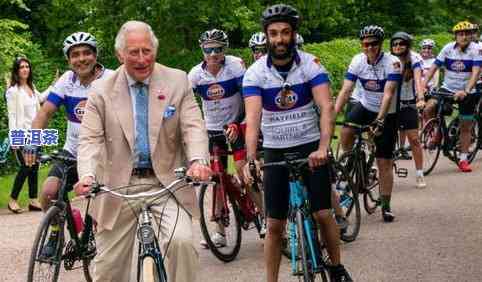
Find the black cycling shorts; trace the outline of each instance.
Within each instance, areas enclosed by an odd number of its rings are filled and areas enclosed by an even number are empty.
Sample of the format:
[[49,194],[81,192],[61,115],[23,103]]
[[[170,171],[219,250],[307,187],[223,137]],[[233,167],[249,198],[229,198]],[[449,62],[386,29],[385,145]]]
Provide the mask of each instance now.
[[[288,213],[290,193],[289,186],[289,173],[287,168],[281,167],[266,167],[264,170],[264,176],[263,180],[265,205],[266,211],[268,217],[283,220],[287,218]],[[311,206],[311,211],[314,212],[331,208],[331,187],[328,167],[324,165],[316,169],[313,173],[307,172],[303,178],[306,185]],[[314,142],[286,149],[264,149],[264,163],[284,161],[283,153],[299,153],[301,157],[308,157],[310,153],[317,150],[319,142]]]
[[[388,114],[385,118],[383,130],[381,135],[374,138],[374,140],[376,147],[375,157],[385,159],[393,159],[396,140],[396,136],[398,131],[397,120],[396,122],[397,114]],[[352,106],[351,111],[347,115],[346,122],[354,123],[360,125],[368,125],[375,121],[378,113],[370,111],[364,107],[360,102],[359,102]]]
[[419,121],[418,112],[416,108],[416,104],[415,103],[413,103],[408,104],[401,104],[401,106],[399,114],[399,129],[402,130],[409,130],[418,129],[419,125]]
[[[218,146],[222,151],[228,151],[228,141],[222,131],[216,131],[208,130],[209,144],[209,150],[212,155],[214,146]],[[246,152],[244,138],[240,130],[238,133],[238,138],[232,143],[230,143],[231,149],[233,153],[233,159],[236,161],[241,160],[246,158]],[[227,156],[222,157],[223,166],[227,169]]]
[[[67,171],[66,183],[67,187],[66,191],[72,191],[74,186],[78,181],[77,165],[73,165],[70,170]],[[67,169],[67,165],[64,162],[60,161],[54,161],[54,163],[48,174],[49,177],[55,177],[61,179],[62,179],[64,170]],[[60,150],[59,155],[73,158],[73,155],[69,152],[65,150]]]
[[[472,118],[475,112],[476,107],[480,98],[480,93],[471,93],[466,96],[462,101],[457,101],[459,108],[458,107],[459,114],[462,118],[463,119],[464,117],[468,117]],[[439,92],[454,93],[447,89],[443,88],[440,88]]]

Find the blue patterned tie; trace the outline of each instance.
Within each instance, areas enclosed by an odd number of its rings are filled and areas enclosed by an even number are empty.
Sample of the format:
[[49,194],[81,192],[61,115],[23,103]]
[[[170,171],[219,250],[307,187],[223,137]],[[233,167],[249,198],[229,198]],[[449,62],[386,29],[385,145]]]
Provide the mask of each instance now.
[[135,85],[137,92],[135,96],[135,109],[136,113],[135,115],[136,125],[135,148],[136,164],[135,168],[151,168],[150,151],[149,144],[148,139],[149,141],[148,124],[148,96],[145,89],[146,85],[138,81]]

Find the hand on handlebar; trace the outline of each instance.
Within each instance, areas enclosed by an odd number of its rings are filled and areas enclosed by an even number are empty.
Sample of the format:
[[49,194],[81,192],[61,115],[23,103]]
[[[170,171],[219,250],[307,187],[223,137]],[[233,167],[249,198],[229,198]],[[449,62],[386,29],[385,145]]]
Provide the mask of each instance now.
[[227,125],[225,129],[225,134],[229,142],[233,142],[238,138],[239,134],[239,127],[236,123],[232,123],[228,125]]
[[375,137],[380,136],[382,133],[384,125],[384,121],[380,119],[376,119],[370,126],[371,132]]
[[456,101],[463,100],[467,95],[467,94],[464,90],[460,90],[460,91],[455,92],[454,96],[454,100]]
[[308,158],[308,163],[310,168],[313,169],[327,163],[328,157],[328,151],[325,147],[311,153]]
[[247,162],[243,168],[244,180],[244,182],[250,185],[252,185],[255,181],[255,179],[261,179],[260,162],[256,160],[251,160]]
[[213,173],[210,167],[206,165],[202,164],[198,161],[194,161],[186,173],[186,175],[192,178],[197,181],[199,180],[202,181],[209,181],[209,180]]
[[80,196],[85,195],[89,193],[94,182],[94,177],[90,176],[85,176],[77,182],[74,186],[74,191],[77,196]]

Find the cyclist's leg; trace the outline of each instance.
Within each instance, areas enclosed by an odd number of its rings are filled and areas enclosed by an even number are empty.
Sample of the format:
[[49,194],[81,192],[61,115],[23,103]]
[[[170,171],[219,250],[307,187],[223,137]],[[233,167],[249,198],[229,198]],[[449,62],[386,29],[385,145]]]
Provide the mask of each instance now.
[[461,153],[460,160],[467,160],[467,155],[469,151],[469,148],[471,144],[471,132],[473,124],[475,108],[478,102],[479,98],[479,94],[470,94],[463,99],[459,104],[459,112],[461,121],[460,128]]
[[[347,112],[345,116],[345,122],[353,123],[357,124],[362,125],[366,124],[366,111],[363,106],[360,102],[355,102],[357,103],[352,104],[350,108]],[[352,127],[343,126],[341,130],[341,140],[340,140],[342,147],[343,151],[348,151],[352,149],[354,143],[355,131]]]
[[399,115],[399,119],[401,130],[407,137],[412,151],[412,155],[415,163],[417,177],[423,177],[423,152],[421,146],[418,129],[419,127],[418,121],[419,123],[417,108],[416,110],[415,105],[411,105],[402,109]]
[[437,100],[432,98],[427,101],[425,107],[424,106],[423,116],[426,123],[429,119],[430,119],[435,117],[436,113]]
[[99,227],[95,236],[97,253],[94,259],[93,281],[124,282],[131,281],[131,270],[137,222],[137,219],[132,210],[131,206],[136,204],[123,201],[119,214],[111,231]]
[[377,165],[379,169],[381,203],[382,205],[382,211],[384,215],[389,211],[391,219],[386,220],[384,216],[385,221],[390,221],[393,219],[391,212],[390,204],[393,185],[393,154],[395,147],[397,129],[396,118],[395,114],[389,114],[385,119],[383,131],[381,135],[375,138],[376,149],[375,156],[377,161]]
[[[177,282],[185,282],[196,281],[196,275],[198,274],[199,266],[198,254],[193,244],[192,220],[190,216],[183,207],[178,204],[177,200],[173,197],[166,197],[156,200],[156,205],[151,208],[156,222],[160,224],[160,229],[159,240],[162,254],[165,256],[164,266],[167,273],[168,281]],[[192,193],[187,189],[178,191],[178,193]],[[157,227],[155,229],[157,234]]]
[[[278,281],[278,276],[281,258],[281,250],[287,215],[288,215],[289,197],[289,182],[287,169],[282,167],[267,167],[264,171],[263,179],[264,187],[265,206],[267,217],[267,232],[264,244],[264,257],[267,273],[267,282],[273,282]],[[265,153],[264,158],[266,163],[279,161],[283,160],[281,150],[273,149],[265,149]]]

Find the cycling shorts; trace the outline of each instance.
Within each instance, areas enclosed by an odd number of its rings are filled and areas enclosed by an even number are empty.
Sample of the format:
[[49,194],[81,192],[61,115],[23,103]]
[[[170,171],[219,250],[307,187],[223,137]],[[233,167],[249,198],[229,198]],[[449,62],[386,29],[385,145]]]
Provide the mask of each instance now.
[[401,106],[399,114],[399,129],[402,130],[409,130],[418,129],[419,125],[419,119],[418,112],[416,108],[415,100],[412,101],[402,102],[401,101]]
[[[289,188],[289,173],[286,167],[277,166],[275,167],[266,167],[264,170],[263,184],[264,190],[265,208],[268,217],[283,220],[288,217],[290,191]],[[331,187],[328,166],[324,165],[317,168],[312,172],[307,170],[303,176],[303,180],[307,187],[311,208],[311,212],[315,212],[331,208]],[[264,149],[264,159],[265,163],[283,161],[284,159],[284,153],[299,153],[301,157],[308,157],[310,153],[317,150],[319,142],[318,141],[285,149]]]
[[[375,157],[383,159],[393,159],[396,140],[398,131],[397,120],[396,121],[397,115],[395,114],[389,114],[385,117],[384,124],[382,134],[374,138],[374,141],[376,146]],[[368,125],[374,122],[378,114],[378,113],[370,111],[364,107],[360,102],[359,102],[352,106],[351,111],[347,115],[346,122],[353,123],[360,125]]]
[[[233,157],[234,161],[246,160],[246,151],[243,132],[245,131],[240,124],[238,131],[238,135],[237,139],[233,142],[229,142],[231,149],[233,153]],[[214,146],[218,146],[222,151],[228,151],[228,139],[224,136],[223,131],[216,131],[208,130],[209,142],[209,150],[212,155]],[[227,168],[227,156],[223,160],[223,165]]]
[[[480,98],[480,93],[471,93],[466,96],[463,100],[459,101],[457,101],[458,105],[458,109],[460,117],[463,119],[471,120],[472,119],[475,112],[475,110]],[[454,93],[445,88],[440,88],[439,92],[452,93]],[[436,99],[432,99],[430,100],[434,100]]]
[[[48,174],[49,177],[55,177],[59,179],[62,179],[63,175],[64,172],[67,168],[67,164],[61,161],[55,160],[53,165]],[[67,170],[66,183],[67,187],[66,191],[72,191],[74,186],[78,181],[77,165],[75,164],[68,170]],[[65,150],[60,150],[59,153],[60,156],[65,156],[73,158],[75,157],[69,152]]]

